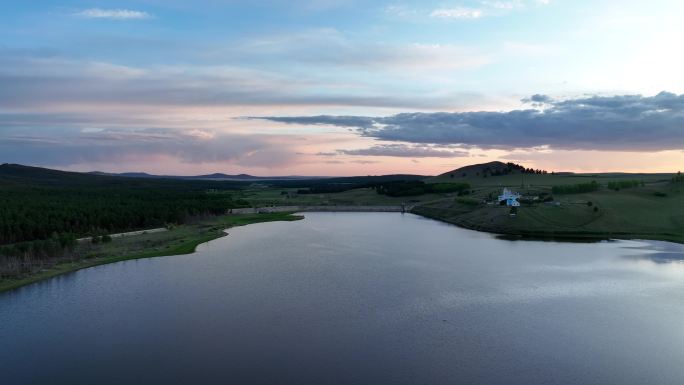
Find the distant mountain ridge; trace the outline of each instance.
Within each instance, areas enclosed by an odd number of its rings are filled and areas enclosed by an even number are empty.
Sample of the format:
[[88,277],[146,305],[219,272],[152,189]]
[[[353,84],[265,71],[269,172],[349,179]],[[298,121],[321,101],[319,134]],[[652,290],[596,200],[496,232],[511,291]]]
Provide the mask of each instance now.
[[109,173],[97,171],[93,171],[86,174],[113,176],[136,178],[154,178],[177,179],[210,180],[224,180],[239,181],[262,180],[289,180],[312,179],[326,178],[327,177],[313,176],[267,176],[263,177],[259,176],[255,176],[243,173],[234,175],[222,173],[217,173],[192,176],[168,175],[158,175],[140,172]]
[[32,166],[5,163],[0,165],[0,185],[8,184],[61,185],[120,184],[123,179],[127,179],[136,185],[148,185],[160,182],[173,184],[185,181],[195,181],[199,183],[221,182],[237,184],[243,184],[252,182],[277,183],[282,186],[298,187],[325,184],[362,184],[401,180],[422,180],[427,176],[404,174],[355,176],[349,177],[295,176],[260,177],[244,174],[233,175],[218,173],[193,176],[175,176],[157,175],[140,172],[118,173],[109,173],[96,171],[90,172],[82,172],[64,171]]

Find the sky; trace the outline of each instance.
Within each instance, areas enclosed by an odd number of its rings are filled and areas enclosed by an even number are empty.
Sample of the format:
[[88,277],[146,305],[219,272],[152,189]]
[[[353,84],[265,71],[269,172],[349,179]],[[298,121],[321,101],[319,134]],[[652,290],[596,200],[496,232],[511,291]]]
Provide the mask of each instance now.
[[140,171],[161,174],[248,173],[256,175],[371,175],[397,173],[432,175],[470,164],[499,160],[554,171],[673,172],[684,168],[684,62],[683,1],[531,0],[381,1],[359,0],[194,0],[93,0],[32,1],[4,0],[0,14],[0,163],[16,163],[76,171]]

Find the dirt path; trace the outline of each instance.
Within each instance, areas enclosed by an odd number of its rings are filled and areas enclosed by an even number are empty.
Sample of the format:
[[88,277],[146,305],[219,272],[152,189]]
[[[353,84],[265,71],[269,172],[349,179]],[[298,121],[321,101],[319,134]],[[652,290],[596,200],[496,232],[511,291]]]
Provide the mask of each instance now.
[[[142,234],[157,233],[167,231],[167,229],[165,228],[153,228],[155,229],[151,229],[135,231],[122,233],[110,234],[108,235],[112,238],[118,238],[128,236],[140,235]],[[93,237],[83,237],[85,238],[81,238],[77,239],[78,242],[91,241]]]

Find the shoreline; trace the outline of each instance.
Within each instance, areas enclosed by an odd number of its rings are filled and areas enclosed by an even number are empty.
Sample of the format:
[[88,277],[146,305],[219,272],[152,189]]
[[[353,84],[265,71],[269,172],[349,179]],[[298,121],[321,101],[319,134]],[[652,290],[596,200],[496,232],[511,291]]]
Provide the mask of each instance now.
[[[168,245],[162,250],[152,249],[135,252],[127,255],[115,255],[83,259],[72,262],[59,262],[49,268],[22,278],[13,279],[9,278],[0,280],[0,294],[61,275],[74,272],[92,267],[129,260],[190,254],[194,253],[198,245],[229,235],[225,230],[236,227],[258,223],[278,221],[291,221],[300,220],[305,217],[289,212],[238,216],[222,216],[216,219],[217,223],[196,236],[181,240],[179,244],[172,246]],[[225,223],[221,224],[220,219],[227,219]],[[199,228],[206,224],[193,225]]]
[[[84,259],[74,262],[60,262],[51,267],[40,272],[23,278],[0,280],[0,293],[8,292],[31,284],[61,275],[92,267],[129,260],[179,255],[192,254],[199,245],[229,235],[224,231],[233,227],[245,226],[251,224],[276,221],[291,221],[300,220],[305,217],[295,214],[307,212],[390,212],[407,213],[449,224],[465,229],[492,234],[503,240],[552,241],[559,242],[596,242],[614,240],[642,240],[665,241],[684,245],[684,238],[667,234],[600,233],[590,232],[557,232],[519,231],[503,232],[489,229],[485,226],[475,226],[464,222],[452,221],[418,210],[406,210],[401,206],[372,206],[349,206],[341,210],[339,206],[296,206],[259,208],[252,209],[251,213],[233,213],[222,216],[216,220],[228,219],[227,223],[214,226],[205,233],[188,239],[183,239],[181,243],[170,248],[168,244],[164,250],[153,249],[141,251],[126,255],[116,255]],[[199,227],[205,225],[193,225]]]
[[244,214],[269,213],[290,212],[410,212],[412,206],[400,205],[294,205],[292,206],[272,206],[234,209],[230,210],[229,215]]
[[412,210],[411,213],[427,218],[451,224],[461,228],[492,234],[504,239],[511,240],[529,240],[569,242],[596,242],[614,240],[642,240],[665,241],[680,244],[684,244],[684,236],[680,236],[673,234],[646,234],[622,232],[608,232],[604,233],[585,231],[587,232],[559,231],[550,231],[546,232],[517,230],[511,231],[499,231],[502,229],[493,229],[489,228],[485,225],[472,225],[464,221],[452,221],[424,212]]
[[503,232],[496,229],[489,228],[485,225],[471,225],[462,221],[451,221],[420,210],[420,206],[394,205],[313,205],[303,206],[278,206],[247,209],[257,213],[293,212],[297,213],[314,212],[388,212],[411,213],[426,218],[454,225],[458,227],[470,230],[492,234],[502,239],[509,240],[530,240],[568,242],[596,242],[614,240],[642,240],[665,241],[684,245],[684,236],[678,236],[674,234],[647,234],[623,232],[609,232],[553,231],[546,232],[532,231],[515,231]]

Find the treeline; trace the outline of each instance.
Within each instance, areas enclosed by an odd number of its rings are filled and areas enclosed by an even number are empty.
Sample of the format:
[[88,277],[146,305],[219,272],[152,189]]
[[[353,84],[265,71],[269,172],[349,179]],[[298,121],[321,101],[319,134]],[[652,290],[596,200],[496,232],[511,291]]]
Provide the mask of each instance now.
[[[568,185],[559,185],[551,187],[554,194],[575,194],[592,192],[600,189],[601,185],[595,181],[592,182]],[[644,182],[637,180],[621,180],[619,181],[612,181],[607,184],[607,188],[611,190],[618,191],[622,189],[626,189],[644,186]]]
[[[496,162],[498,164],[491,165],[487,165],[475,171],[475,176],[481,176],[485,178],[489,176],[499,176],[508,175],[513,173],[530,174],[547,174],[547,170],[528,168],[521,165],[511,162],[504,163]],[[462,177],[467,177],[472,171],[464,170],[459,173],[450,173],[449,178]]]
[[643,181],[633,180],[622,180],[620,181],[612,181],[608,183],[607,187],[612,190],[617,191],[621,190],[622,189],[627,189],[641,186],[645,185]]
[[203,190],[171,190],[161,187],[140,188],[134,189],[125,186],[109,188],[56,188],[16,187],[8,189],[2,189],[0,199],[0,244],[5,244],[31,240],[49,239],[53,233],[87,235],[116,232],[162,226],[169,223],[183,223],[189,218],[205,215],[212,215],[224,213],[230,208],[246,206],[245,202],[234,202],[229,194],[209,194]]
[[565,185],[559,185],[551,187],[554,194],[573,194],[586,193],[596,191],[600,189],[600,184],[595,181],[591,181],[591,182],[575,184]]
[[284,188],[298,188],[297,194],[313,194],[338,193],[360,188],[375,188],[378,184],[390,182],[403,181],[412,181],[425,179],[427,176],[404,174],[398,174],[394,175],[368,176],[323,178],[292,180],[283,180],[267,181],[271,187]]
[[369,185],[363,184],[336,184],[332,183],[330,184],[320,184],[314,185],[308,188],[300,189],[297,190],[297,194],[312,194],[335,193],[339,193],[358,188],[369,187]]
[[[233,200],[229,193],[215,193],[216,191],[229,190],[236,187],[222,182],[148,179],[138,179],[78,174],[13,165],[2,165],[0,169],[0,245],[12,244],[30,241],[53,241],[68,237],[95,235],[164,226],[170,223],[181,223],[198,216],[220,214],[231,208],[248,206],[247,202]],[[50,247],[40,244],[35,244],[37,249]]]
[[491,173],[492,176],[505,175],[509,174],[514,171],[517,171],[524,174],[547,174],[548,171],[540,169],[527,168],[521,165],[512,162],[508,162],[505,169],[501,170],[496,170]]
[[470,189],[469,183],[435,183],[431,184],[418,180],[392,180],[380,183],[371,180],[365,183],[315,183],[307,188],[297,190],[297,194],[313,194],[338,193],[360,188],[371,188],[380,194],[397,197],[400,196],[413,196],[431,193],[446,193],[457,192],[461,193]]
[[434,183],[432,184],[421,181],[397,181],[395,182],[391,182],[379,184],[375,186],[375,190],[379,194],[395,197],[406,196],[413,196],[431,193],[450,193],[454,192],[463,193],[470,189],[470,185],[467,183]]
[[427,176],[403,174],[397,174],[395,175],[367,176],[349,177],[320,178],[292,180],[275,180],[266,182],[272,187],[281,188],[298,188],[297,194],[337,193],[359,188],[370,188],[382,183],[397,181],[407,181],[422,180]]
[[54,233],[49,239],[21,242],[9,245],[0,246],[0,256],[5,257],[21,255],[32,255],[40,259],[45,259],[60,253],[66,249],[72,249],[76,244],[76,238],[73,234],[67,233],[61,235]]
[[7,277],[18,277],[41,269],[54,263],[54,261],[69,256],[73,251],[76,245],[76,237],[70,233],[66,233],[59,235],[55,232],[49,239],[21,242],[9,245],[0,245],[0,278]]

